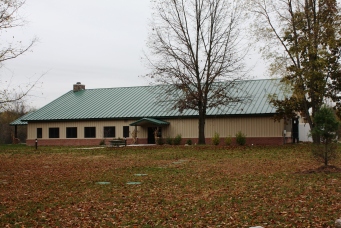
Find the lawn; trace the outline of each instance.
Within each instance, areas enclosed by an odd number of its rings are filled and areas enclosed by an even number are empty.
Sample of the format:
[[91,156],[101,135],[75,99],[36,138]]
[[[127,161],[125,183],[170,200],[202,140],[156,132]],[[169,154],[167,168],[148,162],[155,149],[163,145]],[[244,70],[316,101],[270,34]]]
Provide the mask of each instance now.
[[[283,146],[244,147],[184,146],[129,147],[123,148],[81,149],[66,147],[41,147],[36,150],[32,147],[18,146],[0,146],[0,227],[18,227],[247,227],[259,225],[265,227],[333,227],[334,220],[341,217],[341,174],[332,170],[328,172],[314,172],[321,165],[311,158],[309,145],[287,145]],[[336,166],[341,167],[341,158],[332,162]]]

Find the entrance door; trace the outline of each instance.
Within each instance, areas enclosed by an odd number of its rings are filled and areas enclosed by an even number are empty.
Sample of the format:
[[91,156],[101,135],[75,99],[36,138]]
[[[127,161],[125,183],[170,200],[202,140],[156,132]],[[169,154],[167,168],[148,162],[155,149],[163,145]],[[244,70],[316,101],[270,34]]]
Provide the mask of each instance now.
[[[148,127],[148,136],[147,143],[150,144],[156,144],[155,139],[155,132],[157,129],[157,127]],[[157,134],[157,137],[162,137],[162,129],[160,126]]]
[[150,144],[155,144],[155,138],[154,133],[156,129],[155,127],[148,127],[148,136],[147,143]]
[[293,143],[297,142],[298,144],[299,140],[299,122],[298,118],[293,118],[292,121],[292,137]]

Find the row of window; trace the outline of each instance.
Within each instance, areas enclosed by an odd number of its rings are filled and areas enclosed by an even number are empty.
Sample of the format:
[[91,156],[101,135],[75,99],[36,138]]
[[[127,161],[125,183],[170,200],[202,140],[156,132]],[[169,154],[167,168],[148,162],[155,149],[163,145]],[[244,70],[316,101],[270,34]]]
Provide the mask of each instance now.
[[[115,126],[108,126],[103,128],[103,137],[106,138],[112,138],[116,137],[116,135]],[[96,138],[96,127],[84,127],[84,138]],[[67,127],[66,130],[66,138],[77,138],[77,127]],[[50,139],[51,138],[60,138],[60,129],[58,128],[49,128],[48,134]],[[123,137],[129,137],[129,126],[123,126]],[[42,138],[43,132],[42,133],[42,128],[37,128],[37,138]]]

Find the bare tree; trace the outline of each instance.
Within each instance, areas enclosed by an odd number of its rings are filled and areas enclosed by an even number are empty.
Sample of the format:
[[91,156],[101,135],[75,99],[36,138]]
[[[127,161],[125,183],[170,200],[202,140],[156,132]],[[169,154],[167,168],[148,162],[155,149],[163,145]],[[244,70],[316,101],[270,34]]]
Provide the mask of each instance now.
[[[19,11],[25,3],[25,1],[19,0],[5,0],[0,2],[0,32],[4,32],[17,27],[23,26],[25,23],[24,19],[20,16]],[[0,109],[2,109],[7,105],[13,102],[23,99],[33,89],[37,82],[41,77],[33,82],[29,82],[20,88],[11,88],[11,83],[9,82],[6,83],[0,76]],[[32,39],[27,45],[23,45],[21,41],[13,42],[15,41],[7,42],[3,36],[0,46],[0,68],[7,61],[18,57],[29,51],[32,47],[37,41],[37,38]]]
[[244,98],[235,96],[230,90],[237,85],[236,81],[242,77],[244,66],[242,61],[246,53],[246,49],[241,48],[241,35],[242,1],[224,0],[154,0],[153,5],[154,11],[151,24],[152,29],[148,43],[150,53],[147,58],[151,73],[146,75],[157,83],[172,85],[164,92],[175,98],[175,104],[173,108],[181,112],[187,109],[196,110],[199,116],[198,139],[198,144],[205,144],[205,121],[207,109],[235,102],[240,102]]

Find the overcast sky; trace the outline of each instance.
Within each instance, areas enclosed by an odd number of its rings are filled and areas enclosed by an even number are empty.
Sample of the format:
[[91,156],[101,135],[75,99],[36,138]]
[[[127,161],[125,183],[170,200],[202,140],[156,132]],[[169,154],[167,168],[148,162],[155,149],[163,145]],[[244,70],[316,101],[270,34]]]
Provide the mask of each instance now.
[[[101,0],[97,1],[83,0],[26,0],[25,6],[21,9],[21,13],[27,21],[26,25],[15,32],[15,39],[27,42],[36,36],[39,40],[30,52],[13,60],[7,61],[1,69],[1,78],[13,76],[12,86],[37,79],[42,74],[46,73],[40,81],[39,87],[35,89],[29,99],[29,105],[38,109],[72,89],[72,85],[77,82],[82,82],[88,88],[108,88],[115,87],[148,85],[148,81],[144,78],[139,76],[146,74],[147,70],[141,60],[145,47],[148,31],[148,21],[151,15],[150,0]],[[260,69],[264,66],[259,66],[250,74],[256,78],[265,78]],[[248,57],[249,61],[255,61],[252,57]]]

